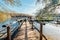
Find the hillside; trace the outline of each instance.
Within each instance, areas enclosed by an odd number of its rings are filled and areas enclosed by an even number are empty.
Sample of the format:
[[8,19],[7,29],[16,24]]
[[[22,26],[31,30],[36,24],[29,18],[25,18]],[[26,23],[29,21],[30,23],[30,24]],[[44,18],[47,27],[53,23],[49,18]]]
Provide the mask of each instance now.
[[9,19],[14,16],[32,16],[32,15],[21,13],[15,13],[11,12],[13,13],[4,12],[0,12],[0,22],[7,21],[5,20]]
[[3,22],[10,18],[12,17],[8,14],[2,13],[0,13],[0,22]]
[[21,13],[8,13],[12,16],[32,16],[32,15]]

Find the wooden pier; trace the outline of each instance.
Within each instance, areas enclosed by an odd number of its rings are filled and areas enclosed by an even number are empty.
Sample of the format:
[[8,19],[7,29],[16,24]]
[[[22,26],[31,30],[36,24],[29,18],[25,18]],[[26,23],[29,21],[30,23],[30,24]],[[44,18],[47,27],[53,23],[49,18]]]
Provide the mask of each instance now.
[[14,39],[15,40],[39,40],[39,33],[36,31],[31,29],[32,25],[30,24],[29,24],[28,20],[27,22],[24,22],[20,29],[17,30],[19,30],[17,34]]
[[[14,30],[16,29],[17,30],[17,32],[15,32],[16,34],[13,33],[11,36],[11,32],[10,32],[10,26],[7,26],[7,37],[6,40],[53,40],[51,37],[48,36],[46,36],[43,34],[43,23],[40,22],[39,24],[40,24],[40,30],[36,28],[33,24],[33,20],[28,21],[28,20],[21,20],[17,22],[21,25],[18,28],[16,28]],[[14,37],[12,37],[12,35],[14,35]],[[6,27],[4,26],[4,27]],[[20,23],[21,23],[21,24]]]
[[[21,28],[18,29],[18,33],[16,35],[13,40],[41,40],[40,37],[40,32],[36,31],[36,29],[32,29],[32,25],[28,22],[30,21],[26,21],[25,23],[24,21],[21,27]],[[53,40],[53,39],[49,37],[45,38],[44,39],[44,35],[42,35],[42,40]]]

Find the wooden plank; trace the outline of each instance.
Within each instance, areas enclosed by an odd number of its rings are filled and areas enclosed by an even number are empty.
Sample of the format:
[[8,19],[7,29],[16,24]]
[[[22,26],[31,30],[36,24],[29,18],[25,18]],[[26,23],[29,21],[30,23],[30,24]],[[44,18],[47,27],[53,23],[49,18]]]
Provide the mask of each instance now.
[[7,29],[7,40],[11,40],[11,35],[10,26],[8,26]]
[[42,37],[43,25],[44,24],[40,23],[40,40],[42,40]]
[[[26,35],[28,39],[29,40],[39,40],[39,38],[37,32],[35,30],[31,30],[31,26],[33,25],[29,24],[28,20],[26,23],[27,23],[27,29],[24,28],[26,28],[25,21],[23,24],[21,28],[20,30],[19,28],[19,31],[15,37],[14,40],[25,40]],[[25,32],[25,30],[26,30],[26,31]],[[26,34],[25,35],[25,33],[26,33]]]

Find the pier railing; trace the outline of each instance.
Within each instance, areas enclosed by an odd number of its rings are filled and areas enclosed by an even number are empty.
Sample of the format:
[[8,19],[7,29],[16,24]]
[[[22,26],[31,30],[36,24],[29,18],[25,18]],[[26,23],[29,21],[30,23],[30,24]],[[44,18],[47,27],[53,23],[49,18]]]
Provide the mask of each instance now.
[[[7,28],[7,31],[3,33],[5,34],[1,35],[5,37],[4,38],[6,40],[11,40],[12,39],[13,40],[12,36],[17,30],[18,32],[18,28],[21,28],[21,24],[22,25],[24,20],[19,20],[21,21],[17,21],[19,25],[18,24],[16,28],[15,26],[15,28],[11,30],[11,25],[13,24],[5,25],[1,26]],[[1,32],[5,30],[6,29],[2,30]],[[2,38],[4,37],[0,37]]]
[[[24,21],[25,21],[26,24],[26,20],[22,20],[18,21],[19,24],[18,27],[15,27],[12,32],[10,27],[12,26],[8,25],[4,25],[2,26],[7,28],[7,36],[6,40],[11,40],[11,38],[15,31],[19,29],[19,27],[20,29],[22,25]],[[29,20],[29,23],[33,26],[31,28],[32,30],[36,29],[40,34],[40,40],[42,40],[44,38],[46,40],[48,39],[46,37],[43,33],[43,24],[45,23],[39,22],[40,26],[40,31],[39,29],[34,26],[36,25],[33,25],[34,20]],[[26,26],[26,30],[25,33],[26,31],[25,36],[25,40],[28,40],[27,35],[27,28]],[[21,23],[21,24],[20,25],[20,23]],[[13,40],[13,39],[12,38],[12,40]]]
[[[29,20],[30,24],[32,24],[32,31],[34,29],[36,29],[40,34],[40,40],[43,40],[43,38],[46,40],[48,39],[46,37],[43,33],[43,25],[44,25],[46,24],[41,21],[39,23],[38,20]],[[37,21],[40,25],[40,30],[34,25],[33,24],[33,23]]]

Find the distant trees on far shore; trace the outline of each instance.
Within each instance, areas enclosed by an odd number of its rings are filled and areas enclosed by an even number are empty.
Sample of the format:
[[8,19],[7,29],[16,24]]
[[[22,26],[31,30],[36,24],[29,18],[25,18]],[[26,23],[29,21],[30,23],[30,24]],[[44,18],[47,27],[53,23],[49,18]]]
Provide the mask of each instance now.
[[11,18],[12,17],[8,14],[1,12],[0,13],[0,22],[3,22]]

